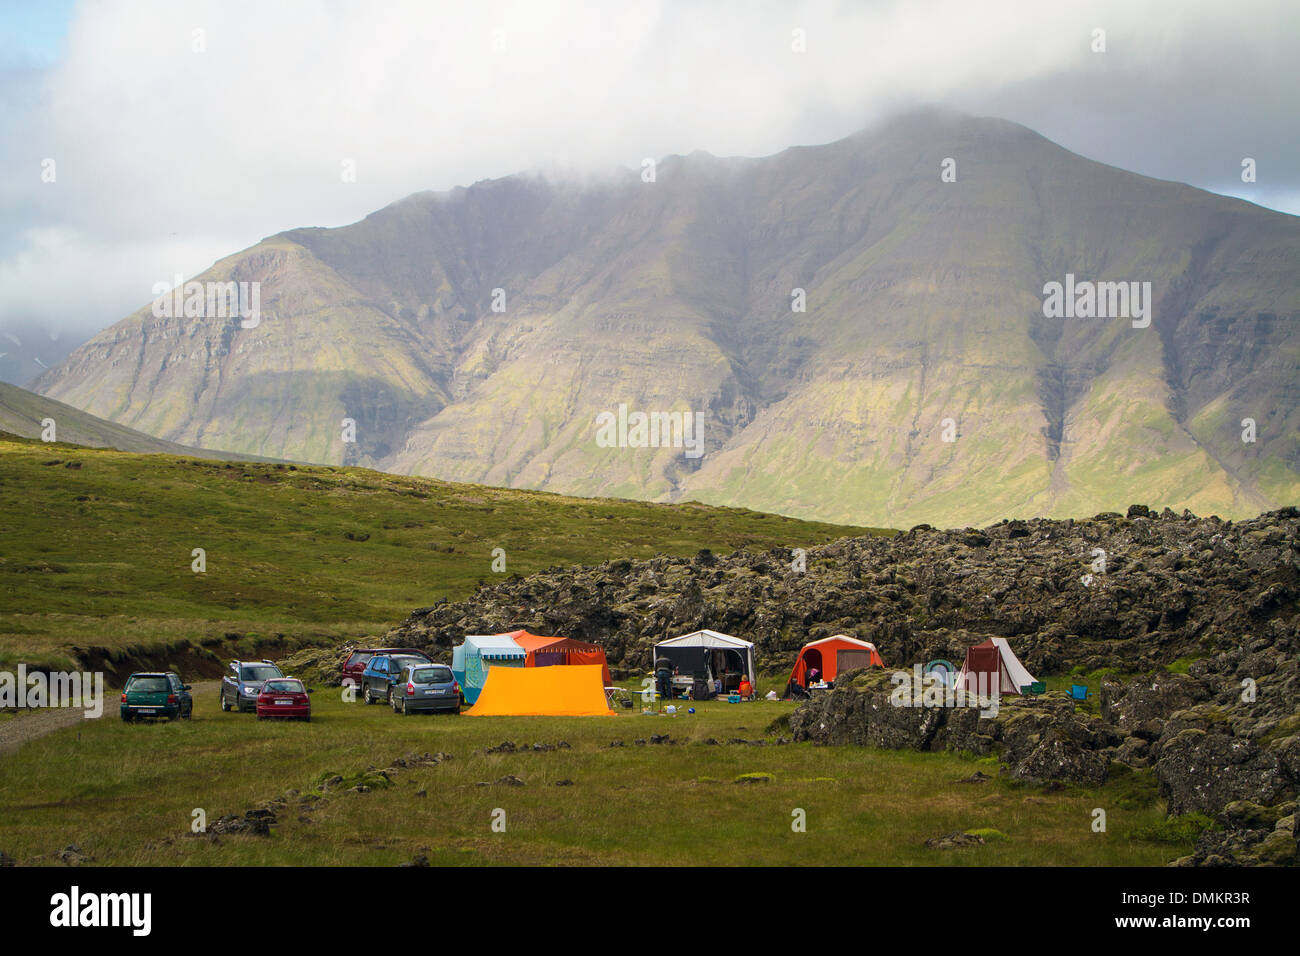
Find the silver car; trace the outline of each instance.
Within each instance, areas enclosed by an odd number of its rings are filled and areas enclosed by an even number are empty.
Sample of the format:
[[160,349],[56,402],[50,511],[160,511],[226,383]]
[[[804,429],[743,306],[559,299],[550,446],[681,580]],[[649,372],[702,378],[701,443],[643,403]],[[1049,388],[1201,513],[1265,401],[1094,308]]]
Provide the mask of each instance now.
[[240,661],[232,661],[223,679],[220,691],[220,706],[223,711],[237,710],[241,712],[255,712],[258,695],[267,680],[281,678],[285,676],[277,666],[267,659],[260,662]]
[[405,681],[398,679],[390,689],[390,699],[394,713],[407,714],[421,711],[458,713],[460,708],[460,688],[451,671],[450,667],[444,664],[422,663],[408,666],[405,673]]

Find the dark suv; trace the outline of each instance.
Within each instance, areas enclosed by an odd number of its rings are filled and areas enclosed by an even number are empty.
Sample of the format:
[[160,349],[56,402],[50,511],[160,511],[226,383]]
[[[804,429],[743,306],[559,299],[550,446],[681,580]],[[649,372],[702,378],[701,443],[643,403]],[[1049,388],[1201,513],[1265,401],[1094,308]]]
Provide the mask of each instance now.
[[367,664],[374,656],[396,654],[420,658],[427,663],[432,663],[431,659],[422,651],[400,648],[355,648],[342,666],[340,683],[345,686],[351,683],[360,689],[362,682],[362,674]]
[[429,664],[427,657],[422,654],[403,653],[375,654],[367,663],[361,675],[361,696],[366,704],[372,704],[391,701],[391,689],[400,681],[405,681],[407,669],[412,666]]
[[222,681],[220,692],[220,706],[223,711],[237,710],[243,712],[252,712],[256,710],[257,699],[263,685],[267,680],[281,678],[285,676],[277,666],[268,660],[256,661],[232,661]]
[[169,719],[192,718],[193,702],[190,692],[191,686],[183,683],[175,672],[143,672],[132,674],[128,679],[121,696],[120,715],[122,720],[128,722],[142,718],[165,717]]

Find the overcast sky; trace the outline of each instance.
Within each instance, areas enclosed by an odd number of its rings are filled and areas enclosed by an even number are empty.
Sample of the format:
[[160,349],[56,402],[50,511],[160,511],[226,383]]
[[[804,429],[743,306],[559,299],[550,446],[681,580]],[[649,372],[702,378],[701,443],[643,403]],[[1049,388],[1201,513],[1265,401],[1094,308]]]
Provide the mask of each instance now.
[[[217,259],[288,227],[345,224],[418,189],[442,189],[538,167],[583,171],[638,166],[642,158],[703,149],[719,155],[765,155],[791,145],[833,141],[909,105],[938,105],[1015,120],[1090,158],[1300,214],[1300,4],[1293,0],[1056,3],[1039,0],[772,3],[635,0],[492,2],[101,0],[79,2],[0,2],[0,330],[28,321],[79,339],[148,302],[154,282],[200,272]],[[1242,183],[1240,163],[1248,155],[1258,163],[1258,183]],[[1092,53],[1094,28],[1105,29],[1106,52]],[[343,182],[343,161],[355,161],[356,182]],[[806,53],[792,50],[795,29],[804,31]],[[51,158],[55,181],[42,180]]]

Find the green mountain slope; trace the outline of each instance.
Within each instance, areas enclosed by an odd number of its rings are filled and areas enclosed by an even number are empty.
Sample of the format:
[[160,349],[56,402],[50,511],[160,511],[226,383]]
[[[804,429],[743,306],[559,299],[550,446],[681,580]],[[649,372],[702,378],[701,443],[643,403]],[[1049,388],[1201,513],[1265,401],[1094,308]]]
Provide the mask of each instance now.
[[[264,319],[255,330],[224,319],[155,319],[147,308],[105,331],[35,383],[41,392],[168,440],[512,487],[665,500],[693,498],[827,520],[885,525],[986,523],[1008,515],[1073,515],[1117,508],[1132,500],[1239,517],[1300,498],[1300,219],[1088,161],[1011,122],[924,112],[828,145],[796,148],[765,158],[668,157],[648,184],[639,173],[581,185],[520,176],[405,199],[345,228],[291,230],[217,264],[203,278],[261,281]],[[693,460],[673,448],[604,448],[596,442],[596,417],[625,402],[632,411],[702,411],[706,454]],[[1154,304],[1150,327],[1136,329],[1128,318],[1044,318],[1044,283],[1080,280],[1150,282]],[[940,181],[943,159],[956,160],[956,182]],[[793,289],[806,291],[807,311],[791,311]],[[356,443],[343,441],[342,419],[356,421]],[[1242,442],[1243,419],[1255,421],[1256,442]]]
[[177,455],[194,455],[221,460],[245,460],[251,456],[214,450],[198,449],[161,439],[95,416],[63,403],[0,381],[0,431],[19,438],[41,439],[47,421],[53,423],[53,441],[97,448],[108,448],[137,453],[159,453]]

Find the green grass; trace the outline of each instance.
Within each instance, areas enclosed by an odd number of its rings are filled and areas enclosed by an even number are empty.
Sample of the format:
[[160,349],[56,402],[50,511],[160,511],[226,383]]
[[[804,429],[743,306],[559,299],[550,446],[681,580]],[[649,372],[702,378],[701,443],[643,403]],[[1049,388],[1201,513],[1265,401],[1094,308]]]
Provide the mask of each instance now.
[[1189,813],[1144,825],[1134,829],[1131,835],[1132,839],[1150,842],[1180,845],[1190,845],[1203,831],[1221,829],[1221,826],[1209,817],[1200,813]]
[[[468,597],[478,585],[555,566],[652,557],[656,553],[691,556],[703,547],[723,554],[738,548],[805,547],[870,530],[808,522],[739,509],[578,498],[394,476],[367,470],[133,454],[0,437],[0,667],[25,663],[67,668],[85,661],[87,648],[105,648],[102,657],[171,659],[188,672],[210,672],[215,653],[253,653],[385,633],[416,607]],[[191,570],[195,548],[206,551],[206,573]],[[494,548],[505,551],[506,574],[492,571]]]
[[[791,710],[790,703],[700,704],[696,714],[586,718],[397,717],[387,708],[344,703],[335,691],[317,690],[312,724],[274,724],[220,711],[210,684],[197,699],[194,721],[124,725],[111,710],[99,721],[82,721],[6,758],[0,781],[0,848],[23,863],[54,863],[53,853],[74,842],[99,865],[396,865],[423,854],[435,865],[641,864],[814,865],[851,864],[956,865],[1160,865],[1188,852],[1192,833],[1169,832],[1170,843],[1141,836],[1166,831],[1161,801],[1122,774],[1114,786],[1051,792],[998,778],[979,784],[959,783],[976,769],[997,773],[994,761],[964,755],[794,744],[728,745],[730,738],[760,739],[774,718]],[[350,786],[401,757],[427,751],[452,753],[451,761],[394,774],[392,785],[358,794],[334,787],[310,808],[291,798],[270,837],[227,836],[215,841],[189,834],[194,809],[203,808],[209,824],[295,790],[305,794],[336,773]],[[986,845],[947,851],[926,850],[924,840],[956,830],[985,833]],[[1107,809],[1107,833],[1092,833],[1093,809]],[[633,741],[667,733],[677,743],[637,746]],[[483,751],[509,739],[521,752],[488,754]],[[533,753],[531,744],[562,742],[570,748]],[[805,811],[806,833],[792,830],[796,810]],[[757,773],[772,778],[761,785],[734,782]],[[497,810],[505,811],[505,833],[491,828]],[[526,782],[520,788],[496,783],[509,774]]]
[[1185,675],[1189,673],[1191,664],[1202,657],[1202,654],[1182,657],[1165,666],[1166,671],[1173,674]]

